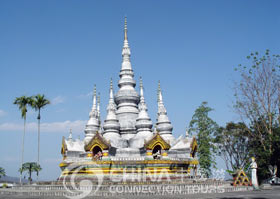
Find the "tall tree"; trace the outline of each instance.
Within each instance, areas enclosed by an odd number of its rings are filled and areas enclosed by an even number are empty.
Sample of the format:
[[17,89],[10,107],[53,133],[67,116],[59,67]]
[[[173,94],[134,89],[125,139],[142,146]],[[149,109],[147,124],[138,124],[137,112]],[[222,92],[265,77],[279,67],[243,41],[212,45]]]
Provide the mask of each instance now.
[[[253,131],[248,127],[248,131],[251,136],[260,141],[260,143],[264,150],[268,150],[272,153],[272,144],[267,145],[263,139],[263,134],[266,133],[271,136],[273,127],[279,121],[280,99],[280,55],[271,55],[268,49],[265,54],[266,55],[260,56],[258,52],[252,53],[246,58],[249,60],[249,66],[244,66],[240,64],[235,70],[239,72],[240,76],[240,81],[236,82],[234,87],[235,95],[235,105],[234,107],[243,122],[249,127],[254,124],[255,129]],[[270,137],[270,141],[272,141]]]
[[5,171],[1,166],[0,169],[0,179],[1,177],[6,175]]
[[20,174],[21,172],[21,176],[23,172],[27,172],[29,176],[28,179],[29,183],[33,182],[32,181],[32,173],[35,172],[36,172],[37,176],[39,175],[39,171],[43,170],[42,169],[40,165],[34,162],[28,162],[24,163],[20,169],[19,170]]
[[[21,163],[21,167],[22,167],[24,159],[24,144],[26,129],[26,120],[27,106],[32,104],[32,98],[30,97],[23,96],[19,97],[15,97],[17,98],[14,100],[14,104],[18,106],[20,111],[21,111],[21,116],[24,120],[24,130],[22,140],[22,152]],[[22,173],[20,176],[20,182],[21,184],[22,177]]]
[[[38,151],[37,158],[37,163],[39,166],[40,154],[40,125],[41,113],[41,109],[45,107],[46,105],[50,104],[50,101],[47,99],[46,99],[44,95],[41,95],[39,94],[33,97],[32,98],[32,106],[37,112],[38,110],[38,117],[37,115],[38,125],[38,149],[37,153]],[[39,176],[38,174],[37,176]]]
[[253,156],[255,156],[258,164],[258,177],[262,180],[266,179],[269,175],[267,167],[271,164],[280,164],[278,156],[279,154],[279,145],[277,140],[279,140],[279,128],[280,118],[279,114],[280,110],[280,55],[271,55],[269,50],[266,50],[265,54],[261,55],[257,52],[251,54],[247,56],[248,62],[246,65],[239,65],[235,70],[239,73],[240,77],[234,86],[235,96],[235,103],[234,108],[239,115],[242,122],[246,124],[248,133],[249,141],[248,153]]
[[200,167],[205,170],[205,174],[209,177],[211,174],[211,167],[215,167],[216,164],[215,159],[216,147],[214,143],[214,135],[218,128],[218,126],[215,121],[212,120],[208,115],[213,109],[207,106],[207,102],[202,102],[202,104],[196,109],[191,121],[189,125],[189,131],[192,135],[193,134],[195,133],[197,137],[198,149],[198,155]]
[[228,171],[230,173],[234,172],[238,169],[245,169],[246,171],[246,166],[248,166],[249,158],[248,147],[249,143],[248,132],[246,125],[243,123],[237,123],[229,122],[231,123],[227,123],[226,127],[220,127],[218,131],[216,132],[215,137],[215,143],[217,143],[217,150],[219,155],[221,156],[225,163]]

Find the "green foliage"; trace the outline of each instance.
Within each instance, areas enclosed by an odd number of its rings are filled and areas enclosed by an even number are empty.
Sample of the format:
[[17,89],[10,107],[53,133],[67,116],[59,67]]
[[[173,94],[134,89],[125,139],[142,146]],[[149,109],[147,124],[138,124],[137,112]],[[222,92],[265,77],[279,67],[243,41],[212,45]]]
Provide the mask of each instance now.
[[[280,159],[280,132],[279,128],[280,118],[279,114],[280,108],[280,55],[272,55],[268,49],[263,55],[257,52],[251,53],[247,58],[248,62],[245,66],[240,64],[235,70],[240,73],[240,80],[234,85],[235,93],[234,95],[236,99],[234,107],[236,111],[240,115],[240,119],[246,124],[248,131],[247,138],[248,136],[248,151],[249,155],[255,157],[258,165],[258,177],[260,182],[270,177],[268,166],[271,165],[278,165],[278,175],[279,177]],[[246,135],[241,136],[246,138]]]
[[0,168],[0,179],[2,176],[6,176],[5,169],[1,167]]
[[39,94],[37,95],[32,97],[32,101],[31,105],[33,109],[34,108],[37,112],[38,110],[38,115],[37,119],[40,120],[41,116],[40,115],[40,110],[46,106],[46,105],[50,104],[50,101],[47,99],[46,99],[44,95]]
[[235,173],[235,171],[231,170],[227,170],[225,171],[231,175]]
[[29,174],[29,178],[28,179],[30,184],[32,180],[32,176],[31,178],[33,172],[36,172],[37,176],[39,173],[39,171],[43,170],[42,169],[40,165],[34,162],[26,162],[26,164],[25,162],[19,170],[20,174],[21,173],[27,172]]
[[13,104],[18,105],[19,109],[20,109],[22,118],[25,119],[26,119],[27,107],[28,105],[32,105],[32,97],[20,96],[22,97],[16,97],[16,98],[13,103]]
[[206,171],[206,175],[209,177],[211,174],[211,168],[216,166],[215,157],[216,149],[213,136],[217,130],[218,126],[208,115],[213,109],[207,106],[207,102],[202,102],[202,104],[196,109],[191,121],[189,125],[189,131],[191,134],[195,133],[197,137],[198,149],[198,156],[200,167],[202,168]]
[[[278,174],[277,174],[279,177],[280,159],[280,131],[279,124],[277,124],[272,130],[272,135],[271,135],[265,131],[264,130],[262,135],[263,137],[262,143],[266,146],[264,150],[261,144],[261,141],[252,136],[250,137],[249,146],[249,152],[251,156],[255,157],[258,165],[258,177],[260,182],[271,177],[271,175],[268,168],[269,165],[277,165],[278,169]],[[254,133],[259,130],[256,128],[260,126],[255,124],[253,124],[251,128]]]
[[[244,70],[248,70],[246,71],[250,73],[249,74],[253,75],[253,71],[252,69],[259,69],[259,66],[260,68],[262,64],[266,64],[268,63],[272,65],[273,65],[273,71],[279,70],[280,68],[280,62],[279,64],[280,55],[276,54],[271,55],[269,49],[267,49],[264,55],[261,55],[257,52],[253,52],[245,58],[249,59],[247,60],[250,61],[251,61],[250,67],[240,64],[235,68],[235,72],[236,71],[244,72]],[[251,69],[251,73],[250,72]]]
[[215,139],[215,143],[217,144],[217,148],[218,154],[222,157],[225,162],[228,171],[230,171],[234,172],[237,170],[242,169],[245,171],[249,161],[248,146],[249,139],[248,138],[248,129],[244,123],[237,123],[229,122],[231,123],[227,123],[226,127],[221,127],[217,132],[216,130]]

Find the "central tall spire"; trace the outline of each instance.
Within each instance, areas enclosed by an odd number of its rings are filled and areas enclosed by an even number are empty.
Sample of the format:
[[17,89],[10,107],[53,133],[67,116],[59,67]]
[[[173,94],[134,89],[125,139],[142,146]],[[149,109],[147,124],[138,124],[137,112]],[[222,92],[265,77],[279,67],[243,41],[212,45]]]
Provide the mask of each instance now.
[[125,21],[124,34],[124,40],[127,41],[128,40],[127,33],[127,19],[125,16]]
[[128,37],[127,20],[125,17],[124,32],[124,42],[122,52],[122,62],[121,69],[119,74],[120,78],[118,85],[120,89],[115,96],[114,100],[117,105],[117,110],[116,114],[120,123],[120,133],[123,138],[128,140],[136,135],[136,131],[135,124],[137,116],[139,111],[138,109],[138,105],[140,98],[138,94],[135,90],[136,83],[134,79],[134,73],[131,66],[130,57],[131,53],[128,42]]
[[124,33],[124,42],[122,51],[122,55],[123,59],[122,64],[121,72],[127,70],[128,72],[128,70],[132,73],[130,74],[133,78],[134,75],[130,61],[130,57],[131,53],[129,46],[127,32],[128,34],[127,24],[127,20],[125,17]]

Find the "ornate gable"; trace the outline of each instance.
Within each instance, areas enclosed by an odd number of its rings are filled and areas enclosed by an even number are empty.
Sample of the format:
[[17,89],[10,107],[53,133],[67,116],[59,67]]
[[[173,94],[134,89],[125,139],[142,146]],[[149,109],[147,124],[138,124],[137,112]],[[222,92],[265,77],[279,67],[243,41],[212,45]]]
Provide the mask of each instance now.
[[62,141],[61,154],[64,155],[65,155],[67,148],[66,141],[65,143],[65,138],[63,135]]
[[99,146],[102,150],[106,150],[110,148],[110,143],[109,143],[97,132],[96,134],[85,147],[85,150],[88,151],[92,151],[95,146]]
[[160,145],[162,149],[166,150],[170,149],[171,146],[160,136],[158,132],[157,132],[149,141],[145,143],[144,147],[149,150],[152,150],[156,145]]
[[197,149],[198,145],[195,137],[193,137],[191,145],[191,156],[194,157],[195,157],[195,156]]

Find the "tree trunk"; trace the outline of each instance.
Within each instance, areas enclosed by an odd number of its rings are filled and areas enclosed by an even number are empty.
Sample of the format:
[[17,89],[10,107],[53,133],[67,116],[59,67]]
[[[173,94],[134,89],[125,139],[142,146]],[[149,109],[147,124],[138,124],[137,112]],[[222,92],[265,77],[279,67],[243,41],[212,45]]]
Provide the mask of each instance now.
[[24,142],[25,138],[26,124],[26,120],[24,117],[24,130],[22,140],[22,149],[21,162],[20,169],[21,167],[20,178],[20,184],[22,184],[22,173],[23,171],[22,170],[23,166],[22,168],[24,160]]
[[[40,155],[40,110],[39,108],[38,121],[38,152],[37,156],[38,154],[37,159],[37,165],[39,165]],[[37,180],[38,182],[39,179],[39,173],[38,171]]]
[[31,166],[30,164],[29,173],[29,183],[30,185],[32,180],[31,176],[32,172],[31,170]]

